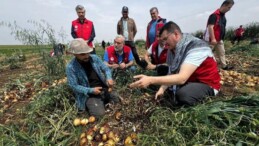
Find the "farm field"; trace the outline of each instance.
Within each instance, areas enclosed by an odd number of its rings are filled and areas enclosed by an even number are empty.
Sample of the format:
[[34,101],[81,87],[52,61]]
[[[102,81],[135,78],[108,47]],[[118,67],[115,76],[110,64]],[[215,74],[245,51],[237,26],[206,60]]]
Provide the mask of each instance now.
[[[218,96],[214,97],[209,97],[204,103],[191,107],[178,107],[171,104],[169,97],[166,96],[159,101],[155,101],[154,96],[158,86],[151,86],[145,89],[131,89],[127,85],[133,81],[133,75],[128,72],[119,72],[115,79],[116,83],[115,88],[119,93],[121,97],[121,103],[114,105],[107,105],[107,114],[102,118],[97,119],[84,113],[78,114],[75,106],[74,96],[66,83],[65,66],[73,56],[69,55],[65,55],[60,57],[50,57],[49,54],[51,47],[47,46],[28,46],[24,45],[16,46],[0,46],[0,145],[7,146],[24,146],[31,145],[35,146],[44,145],[69,145],[73,146],[80,145],[111,145],[126,146],[143,145],[147,146],[156,145],[232,145],[259,145],[259,45],[249,45],[249,42],[244,41],[239,45],[234,46],[229,42],[226,43],[226,57],[229,63],[234,66],[234,70],[228,71],[220,70],[222,87]],[[155,73],[144,70],[138,68],[136,74],[141,73],[151,75]],[[96,47],[97,55],[102,58],[104,52],[102,48]],[[143,45],[138,45],[140,56],[143,56],[145,51]]]

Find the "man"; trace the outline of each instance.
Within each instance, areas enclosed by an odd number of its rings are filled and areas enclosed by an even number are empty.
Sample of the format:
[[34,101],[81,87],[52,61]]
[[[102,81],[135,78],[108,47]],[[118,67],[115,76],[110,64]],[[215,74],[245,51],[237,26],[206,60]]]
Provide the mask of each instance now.
[[101,44],[103,49],[105,50],[106,44],[104,40],[103,40]]
[[245,31],[242,26],[241,24],[239,28],[235,30],[234,35],[234,37],[231,43],[234,44],[235,44],[236,39],[237,41],[237,43],[238,45],[241,40]]
[[124,38],[122,35],[118,35],[114,40],[114,45],[112,46],[107,47],[107,48],[104,54],[104,63],[110,68],[114,70],[117,69],[125,70],[128,69],[131,71],[135,71],[136,69],[134,65],[133,67],[133,62],[134,60],[133,55],[131,50],[128,46],[124,45]]
[[90,55],[90,53],[93,49],[88,46],[86,42],[81,38],[77,38],[72,41],[70,45],[69,52],[75,56],[67,66],[66,71],[68,81],[68,85],[70,86],[74,93],[76,97],[76,101],[77,107],[80,112],[85,111],[86,107],[90,114],[94,116],[101,116],[105,114],[105,107],[104,105],[110,101],[118,102],[119,101],[114,91],[108,92],[108,87],[110,91],[113,86],[113,82],[110,69],[102,62],[100,58],[93,54]]
[[72,22],[71,34],[73,38],[83,38],[87,43],[90,47],[93,47],[93,51],[92,54],[95,54],[95,48],[92,46],[94,46],[93,41],[95,37],[95,31],[94,27],[93,22],[85,18],[85,8],[81,5],[77,5],[75,9],[77,13],[78,17],[79,18],[73,21]]
[[147,28],[146,37],[146,48],[149,48],[151,44],[155,41],[156,37],[157,30],[159,26],[159,24],[164,24],[166,23],[166,19],[160,17],[159,14],[157,7],[152,7],[150,10],[151,19],[152,19],[148,24]]
[[129,12],[128,7],[124,6],[123,5],[122,12],[122,16],[120,20],[118,21],[117,26],[117,34],[124,36],[125,40],[125,45],[126,45],[131,48],[131,50],[133,54],[135,60],[137,64],[143,67],[142,63],[139,58],[136,47],[135,46],[134,42],[134,38],[137,32],[137,28],[134,19],[133,19],[128,16]]
[[[178,25],[170,21],[161,29],[160,34],[161,39],[166,42],[166,45],[168,45],[167,63],[169,66],[169,72],[167,76],[154,76],[138,75],[133,78],[139,79],[139,80],[129,85],[132,87],[138,87],[145,88],[151,84],[162,85],[156,93],[155,98],[157,98],[162,95],[163,95],[166,89],[171,86],[176,85],[175,97],[177,102],[181,105],[194,105],[199,102],[203,100],[208,96],[215,96],[218,92],[220,88],[220,76],[217,68],[217,64],[213,56],[212,51],[206,42],[187,34],[182,34],[181,30]],[[175,93],[171,92],[172,96]]]
[[[161,29],[158,29],[157,36],[156,40],[151,45],[147,51],[145,55],[145,60],[148,64],[146,68],[147,69],[152,70],[156,70],[158,75],[166,75],[168,72],[168,67],[169,66],[165,65],[166,61],[168,48],[165,46],[165,42],[161,39],[160,40],[159,34],[159,30]],[[160,27],[161,28],[163,25],[160,26]],[[150,60],[151,57],[151,62]]]
[[217,58],[219,58],[219,61],[221,65],[222,69],[226,70],[230,70],[234,68],[233,67],[226,64],[224,42],[223,42],[226,30],[226,25],[227,19],[226,21],[225,15],[232,7],[234,5],[234,1],[232,0],[225,0],[222,4],[220,8],[210,15],[207,23],[207,27],[204,38],[207,42],[208,40],[214,49],[215,49]]

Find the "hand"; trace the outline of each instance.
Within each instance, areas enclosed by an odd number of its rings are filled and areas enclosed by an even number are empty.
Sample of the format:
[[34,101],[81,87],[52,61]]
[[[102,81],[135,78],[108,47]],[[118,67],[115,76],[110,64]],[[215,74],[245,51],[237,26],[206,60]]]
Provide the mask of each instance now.
[[110,66],[114,69],[115,69],[119,68],[119,64],[113,64]]
[[93,93],[93,94],[98,95],[101,93],[102,89],[102,87],[95,87]]
[[123,62],[119,64],[121,70],[122,69],[126,69],[126,64]]
[[160,89],[156,92],[155,99],[156,100],[162,96],[163,96],[164,92],[165,91],[161,88],[158,88]]
[[114,83],[112,79],[108,79],[110,80],[107,80],[107,83],[108,87],[111,87],[109,88],[113,87]]
[[147,67],[146,68],[146,69],[151,70],[155,69],[156,67],[156,65],[149,63]]
[[139,80],[134,82],[130,84],[131,89],[132,88],[136,87],[145,88],[151,84],[151,77],[144,75],[138,75],[133,77],[135,78],[133,79],[139,79]]
[[216,39],[212,39],[210,43],[210,44],[214,46],[218,44],[217,43]]

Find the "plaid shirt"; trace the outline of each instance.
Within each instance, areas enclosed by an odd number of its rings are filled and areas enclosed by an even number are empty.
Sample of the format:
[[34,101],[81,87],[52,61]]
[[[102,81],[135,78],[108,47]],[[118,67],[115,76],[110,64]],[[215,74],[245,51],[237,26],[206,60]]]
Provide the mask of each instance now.
[[[93,93],[94,90],[95,89],[90,87],[87,75],[86,76],[86,72],[84,69],[76,59],[77,58],[73,58],[66,68],[66,72],[68,83],[68,84],[75,94],[76,98],[76,103],[79,110],[85,110],[85,104],[87,100],[88,96],[88,93]],[[89,55],[91,56],[90,61],[92,65],[94,70],[103,83],[106,85],[106,80],[112,79],[111,72],[109,68],[104,64],[100,58],[95,55],[91,55],[93,54]]]

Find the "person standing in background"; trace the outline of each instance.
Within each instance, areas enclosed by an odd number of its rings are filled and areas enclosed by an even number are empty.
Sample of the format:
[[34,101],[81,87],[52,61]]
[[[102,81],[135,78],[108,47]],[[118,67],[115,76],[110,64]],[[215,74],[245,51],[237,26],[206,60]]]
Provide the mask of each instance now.
[[[76,20],[72,21],[72,23],[71,34],[74,39],[77,38],[83,38],[87,43],[90,47],[94,47],[93,41],[95,37],[95,31],[94,27],[93,22],[85,18],[85,8],[81,5],[77,5],[75,9],[77,13],[78,17]],[[91,54],[95,54],[95,48],[93,48],[93,50]]]
[[226,25],[227,21],[225,15],[232,7],[234,5],[234,1],[232,0],[225,0],[222,4],[220,8],[210,15],[207,24],[207,28],[204,36],[204,40],[209,42],[211,46],[215,49],[216,53],[216,57],[219,58],[219,61],[223,70],[229,70],[233,69],[233,67],[226,64],[224,43],[223,41],[225,36],[226,29]]
[[230,42],[233,44],[235,44],[236,39],[237,41],[237,43],[238,45],[241,40],[245,31],[246,30],[244,30],[242,25],[240,25],[240,27],[236,29],[234,33],[234,37],[232,41]]
[[158,28],[161,24],[165,24],[166,23],[166,19],[160,17],[159,14],[157,7],[153,7],[150,9],[150,13],[152,20],[148,23],[146,35],[146,48],[148,49],[150,46],[156,39],[157,34],[156,33],[158,32]]
[[129,10],[127,6],[123,6],[122,9],[122,16],[120,20],[118,21],[117,26],[117,34],[120,35],[124,36],[125,41],[124,41],[126,46],[130,47],[135,60],[138,65],[143,66],[142,63],[139,58],[136,47],[135,48],[134,38],[137,32],[137,28],[134,19],[133,19],[128,16],[129,12]]

